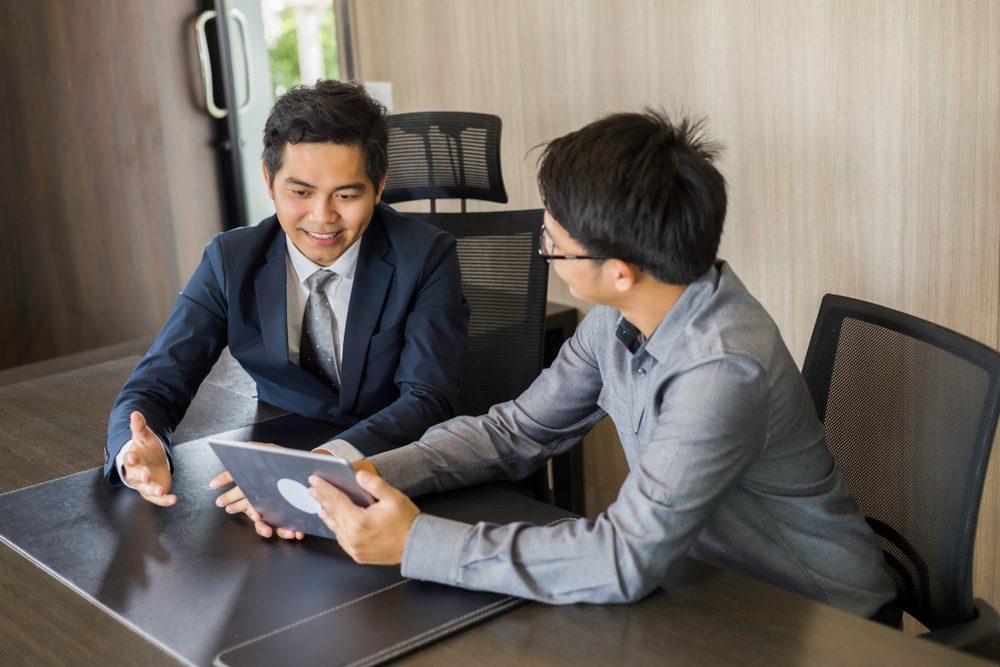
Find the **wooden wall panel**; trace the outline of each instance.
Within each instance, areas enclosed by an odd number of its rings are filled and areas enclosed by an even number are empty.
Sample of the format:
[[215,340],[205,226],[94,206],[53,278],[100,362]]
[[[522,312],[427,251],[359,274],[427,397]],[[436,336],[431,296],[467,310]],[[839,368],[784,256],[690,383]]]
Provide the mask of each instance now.
[[[630,0],[507,0],[368,0],[354,3],[360,78],[393,81],[396,111],[455,109],[497,113],[504,119],[503,162],[512,207],[538,207],[532,147],[609,112],[653,106],[708,116],[710,132],[728,146],[721,165],[730,183],[731,206],[720,255],[729,260],[777,321],[794,356],[801,364],[822,294],[831,291],[870,300],[925,317],[995,347],[1000,339],[1000,43],[1000,3],[989,0],[828,0],[805,3],[794,0]],[[994,465],[989,474],[981,518],[975,587],[978,595],[1000,602],[997,557],[1000,541],[1000,476]],[[611,429],[601,427],[585,442],[590,513],[605,507],[624,472]],[[555,279],[549,287],[552,300],[575,302]]]
[[[139,3],[128,0],[82,3],[67,0],[11,1],[0,2],[0,78],[3,95],[0,116],[0,195],[6,208],[0,219],[4,240],[0,252],[0,368],[152,334],[161,326],[178,290],[211,233],[221,229],[213,152],[206,138],[210,121],[196,111],[186,90],[173,88],[183,41],[195,13],[195,3],[184,0]],[[181,219],[175,230],[175,206],[180,207]]]

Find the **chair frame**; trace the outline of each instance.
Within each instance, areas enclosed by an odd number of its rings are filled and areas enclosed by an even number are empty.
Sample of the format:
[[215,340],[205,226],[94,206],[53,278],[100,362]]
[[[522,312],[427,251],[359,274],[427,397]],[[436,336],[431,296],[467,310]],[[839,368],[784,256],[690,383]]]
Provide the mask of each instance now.
[[[978,515],[989,457],[1000,411],[1000,353],[968,337],[936,324],[899,311],[849,297],[827,294],[822,301],[803,367],[803,373],[821,421],[825,422],[837,345],[844,319],[849,318],[866,322],[924,342],[981,368],[989,374],[989,384],[984,397],[984,408],[978,425],[968,482],[977,498],[973,509],[952,532],[960,538],[949,579],[958,582],[957,589],[962,597],[958,606],[972,606],[974,615],[971,619],[937,619],[932,616],[919,619],[934,631],[921,636],[935,641],[958,647],[982,638],[984,631],[995,633],[1000,625],[1000,618],[987,602],[972,597],[972,563]],[[891,540],[876,520],[866,517],[876,532]],[[826,358],[821,358],[823,350],[833,350]],[[887,561],[895,560],[887,553]]]

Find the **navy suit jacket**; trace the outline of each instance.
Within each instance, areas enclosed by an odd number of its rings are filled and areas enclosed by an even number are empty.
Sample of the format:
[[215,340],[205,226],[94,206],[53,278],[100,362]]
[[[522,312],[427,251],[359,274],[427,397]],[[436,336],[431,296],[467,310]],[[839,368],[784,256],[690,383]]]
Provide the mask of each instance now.
[[287,323],[286,240],[275,216],[256,225],[215,235],[150,350],[130,376],[111,410],[104,475],[112,485],[121,483],[113,460],[131,436],[129,421],[132,410],[142,412],[151,428],[169,448],[171,434],[184,415],[196,391],[226,346],[256,383],[259,399],[294,413],[336,424],[343,430],[338,434],[367,456],[414,441],[429,427],[453,416],[460,384],[461,362],[468,327],[469,307],[461,292],[461,276],[454,238],[429,224],[402,217],[386,204],[379,204],[362,239],[346,323],[339,389],[332,389],[288,359]]

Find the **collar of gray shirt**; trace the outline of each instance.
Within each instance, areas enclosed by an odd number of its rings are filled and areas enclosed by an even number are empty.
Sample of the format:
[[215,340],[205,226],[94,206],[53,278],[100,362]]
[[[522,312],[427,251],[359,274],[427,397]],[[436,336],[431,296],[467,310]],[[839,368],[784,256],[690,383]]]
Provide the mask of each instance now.
[[714,264],[705,274],[687,287],[648,339],[633,324],[623,317],[619,319],[615,333],[617,339],[637,358],[645,351],[662,363],[667,355],[683,332],[684,324],[703,307],[704,302],[716,291],[720,277],[720,264]]

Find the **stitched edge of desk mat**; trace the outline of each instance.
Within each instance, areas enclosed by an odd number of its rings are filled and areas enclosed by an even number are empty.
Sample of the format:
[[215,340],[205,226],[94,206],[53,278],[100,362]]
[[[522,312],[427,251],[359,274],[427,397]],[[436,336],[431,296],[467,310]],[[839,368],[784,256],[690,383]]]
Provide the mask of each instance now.
[[[401,656],[480,622],[499,615],[525,603],[523,598],[504,596],[497,600],[398,641],[369,655],[344,663],[344,667],[363,667],[380,664]],[[455,588],[447,586],[410,579],[405,579],[295,622],[222,650],[215,657],[213,664],[219,667],[236,667],[240,664],[238,655],[232,665],[226,661],[226,655],[237,653],[243,648],[266,641],[280,634],[314,622],[326,615],[365,601],[409,583],[418,587]],[[545,525],[551,526],[575,519],[574,517],[561,517]],[[469,594],[484,595],[497,595],[469,590]],[[283,653],[279,650],[272,652]]]
[[196,664],[154,636],[146,632],[140,627],[121,614],[104,604],[63,576],[26,552],[0,533],[0,541],[18,554],[68,588],[85,600],[105,613],[183,664],[196,667]]
[[403,655],[490,618],[497,616],[525,603],[524,599],[508,597],[491,604],[476,612],[472,612],[464,616],[390,647],[357,662],[350,663],[345,667],[366,667],[383,663]]
[[[342,627],[334,617],[319,625],[315,625],[322,617],[356,604],[368,602],[373,605],[372,609],[357,611],[354,618],[341,619],[346,624],[362,625],[356,630],[367,632],[378,627],[367,626],[357,618],[375,618],[378,607],[394,609],[407,606],[407,600],[393,600],[391,595],[400,593],[404,584],[410,584],[410,604],[451,605],[451,610],[442,613],[443,619],[431,627],[406,635],[406,630],[389,646],[372,650],[363,648],[359,651],[357,642],[349,643],[344,652],[354,651],[355,655],[335,663],[344,667],[364,667],[385,663],[488,619],[502,614],[525,603],[524,599],[511,596],[499,597],[493,593],[462,589],[437,583],[405,579],[383,588],[220,651],[212,662],[218,667],[234,667],[268,665],[295,647],[306,646],[313,650],[329,648],[332,654],[345,649],[337,643],[337,633]],[[546,524],[550,526],[573,520],[573,517],[562,517]],[[322,659],[319,655],[298,655],[305,662]],[[454,616],[456,605],[474,608]],[[405,624],[408,615],[404,612],[399,620]],[[375,600],[380,594],[390,599]]]
[[[186,578],[185,564],[231,559],[247,530],[231,517],[201,511],[215,500],[206,485],[218,463],[209,448],[184,446],[177,450],[182,461],[177,474],[177,487],[185,493],[184,507],[161,509],[146,505],[132,492],[109,490],[98,467],[4,494],[0,503],[5,509],[0,518],[0,536],[13,550],[77,594],[184,664],[209,663],[225,643],[210,646],[217,630],[228,632],[244,623],[217,605],[206,611],[222,613],[204,618],[202,613],[184,613],[178,618],[151,616],[144,579],[129,583],[129,572],[106,569],[118,556],[117,552],[105,563],[103,551],[98,558],[79,558],[82,543],[73,541],[73,531],[84,531],[90,540],[115,540],[107,549],[125,549],[125,555],[139,557],[140,575],[145,572],[161,585]],[[357,618],[339,618],[339,622],[368,624],[374,608],[374,623],[392,622],[397,636],[385,638],[390,650],[401,651],[413,646],[409,638],[421,635],[423,644],[508,607],[495,604],[501,596],[414,581],[408,586],[385,587],[399,582],[399,573],[371,571],[352,583],[333,607],[372,593],[363,589],[368,581],[385,596],[387,590],[413,591],[390,602],[406,604],[410,612],[400,615],[390,604],[369,605]],[[462,521],[490,520],[500,522],[529,519],[542,524],[569,513],[514,493],[471,489],[419,500],[427,511]],[[269,587],[294,582],[295,573],[265,569],[266,577],[251,586],[236,573],[232,589],[225,576],[216,579],[212,567],[191,578],[189,588],[208,584],[214,595],[236,589],[236,602],[267,599]],[[225,530],[231,537],[211,541],[207,550],[187,544],[203,544],[197,532],[189,538],[164,529],[184,525],[191,518],[208,531]],[[308,549],[310,562],[329,557],[335,548],[345,567],[348,559],[333,542],[333,546],[314,544]],[[330,607],[320,605],[322,595],[303,602],[304,616],[310,617]],[[292,421],[279,417],[270,419],[272,430],[292,426]],[[68,484],[69,496],[47,493],[53,483],[57,488]],[[177,634],[207,623],[206,634]],[[267,624],[246,627],[248,634],[260,636]],[[356,654],[389,649],[359,645]],[[137,536],[136,546],[128,547],[132,540],[122,541],[124,535]],[[95,527],[106,533],[102,539],[91,533]],[[293,545],[273,545],[276,550],[298,548]],[[286,626],[277,617],[271,628]],[[421,614],[421,608],[433,608],[432,614]],[[184,595],[184,586],[174,594]],[[238,542],[227,541],[238,534]],[[483,616],[475,613],[488,607]],[[218,574],[229,574],[223,567]]]
[[[344,667],[365,667],[382,664],[480,622],[499,615],[525,603],[524,599],[507,596],[438,625],[408,637],[368,655],[340,664]],[[212,663],[218,667],[235,667],[241,663],[238,654],[241,650],[266,641],[290,630],[299,629],[329,614],[366,601],[410,583],[421,584],[414,580],[405,579],[393,584],[286,626],[220,651]],[[235,662],[227,662],[227,655],[231,655]]]

